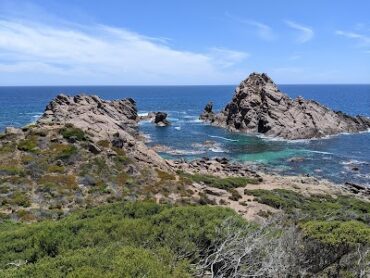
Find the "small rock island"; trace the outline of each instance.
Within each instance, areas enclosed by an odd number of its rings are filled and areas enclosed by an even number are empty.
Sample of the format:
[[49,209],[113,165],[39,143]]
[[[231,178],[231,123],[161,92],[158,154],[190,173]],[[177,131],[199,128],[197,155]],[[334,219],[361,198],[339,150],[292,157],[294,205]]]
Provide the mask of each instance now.
[[215,114],[212,110],[212,102],[207,104],[201,117],[199,118],[214,125],[227,128],[233,131],[239,131],[254,134],[262,134],[273,137],[278,137],[290,140],[320,138],[341,133],[354,133],[368,130],[370,127],[370,119],[364,116],[351,116],[339,111],[334,111],[315,101],[311,100],[307,100],[300,97],[293,100],[287,95],[281,92],[277,86],[267,74],[251,73],[236,89],[232,99],[221,112]]

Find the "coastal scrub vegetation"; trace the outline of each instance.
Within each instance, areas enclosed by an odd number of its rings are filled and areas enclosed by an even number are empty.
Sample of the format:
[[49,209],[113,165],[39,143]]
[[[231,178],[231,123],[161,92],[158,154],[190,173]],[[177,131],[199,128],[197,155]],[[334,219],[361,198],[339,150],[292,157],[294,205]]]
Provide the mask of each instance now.
[[230,209],[215,207],[171,207],[167,205],[159,205],[149,202],[139,203],[117,203],[74,213],[59,221],[45,221],[28,225],[5,222],[0,225],[0,277],[87,277],[91,275],[98,277],[102,274],[111,277],[190,277],[192,272],[191,264],[198,261],[204,254],[210,242],[214,242],[219,235],[216,229],[225,219],[233,219],[240,228],[247,227],[246,223]]
[[[243,277],[252,275],[263,277],[294,277],[298,272],[300,276],[328,277],[363,277],[368,269],[370,238],[370,207],[368,202],[352,195],[303,195],[295,191],[283,189],[266,190],[248,188],[248,185],[260,183],[260,178],[221,176],[197,173],[173,172],[140,164],[126,149],[115,147],[111,141],[103,140],[95,143],[103,150],[97,153],[91,152],[88,147],[92,142],[87,134],[71,125],[61,128],[51,128],[46,130],[35,127],[12,137],[8,134],[0,140],[0,243],[0,277],[213,277]],[[233,210],[218,205],[228,206],[229,202],[237,203],[245,208],[256,202],[276,209],[258,214],[262,220],[260,224],[248,222]]]
[[75,212],[58,221],[46,220],[38,223],[24,224],[6,221],[0,224],[0,277],[189,277],[221,277],[241,277],[253,274],[262,277],[282,277],[304,273],[315,276],[346,275],[356,275],[366,270],[366,262],[364,258],[368,244],[369,226],[355,221],[347,222],[334,221],[330,222],[307,222],[296,226],[289,217],[281,216],[272,219],[260,225],[248,223],[231,209],[214,206],[183,206],[161,205],[150,202],[120,202]]
[[254,196],[259,203],[265,204],[278,209],[281,209],[288,213],[292,213],[299,212],[302,218],[325,220],[355,220],[363,222],[370,225],[370,206],[369,202],[350,196],[344,195],[340,195],[333,197],[329,195],[317,195],[305,196],[291,190],[281,189],[268,190],[260,189],[250,190],[245,188],[244,193],[245,194]]
[[258,184],[259,180],[258,179],[243,177],[232,177],[234,176],[226,177],[219,177],[211,175],[199,174],[191,174],[182,172],[178,172],[182,177],[189,180],[193,182],[202,183],[207,185],[213,187],[226,190],[245,186],[248,184]]

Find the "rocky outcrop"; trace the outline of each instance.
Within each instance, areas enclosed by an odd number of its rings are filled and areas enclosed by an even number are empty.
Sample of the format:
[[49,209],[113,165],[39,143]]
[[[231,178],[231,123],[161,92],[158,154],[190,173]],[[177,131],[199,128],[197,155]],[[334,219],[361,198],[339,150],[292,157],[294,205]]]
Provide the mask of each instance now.
[[204,157],[193,161],[178,160],[170,161],[171,166],[178,171],[181,171],[191,173],[197,173],[207,175],[212,175],[220,177],[236,176],[243,177],[254,178],[261,182],[262,178],[257,172],[252,169],[251,165],[242,164],[233,162],[226,158],[212,158]]
[[285,94],[281,92],[273,81],[265,74],[252,73],[248,78],[241,82],[239,86],[235,89],[234,95],[230,103],[219,113],[213,113],[211,104],[207,104],[203,113],[200,118],[215,125],[228,128],[234,131],[240,131],[248,133],[260,134],[287,139],[302,139],[319,138],[340,133],[351,133],[365,131],[370,128],[370,119],[363,116],[350,116],[344,113],[331,110],[315,101],[311,100],[306,100],[300,97],[293,100]]
[[139,120],[146,121],[150,121],[154,123],[158,126],[160,127],[164,127],[169,125],[171,124],[167,119],[167,113],[163,112],[151,112],[147,114],[149,115],[141,116],[140,115]]
[[170,122],[166,119],[167,117],[167,113],[161,112],[156,112],[154,118],[154,123],[158,126],[166,126],[170,125]]
[[89,150],[96,154],[100,152],[99,148],[95,144],[100,141],[105,140],[110,142],[115,148],[122,148],[135,160],[164,169],[168,168],[165,160],[160,157],[156,152],[148,148],[140,138],[137,129],[139,119],[135,101],[131,98],[111,101],[103,100],[97,96],[83,95],[69,96],[60,94],[46,106],[44,113],[36,124],[45,128],[63,127],[69,124],[84,131],[88,135],[90,140],[94,143],[89,145]]
[[138,118],[136,104],[134,100],[130,98],[121,100],[115,100],[111,101],[103,100],[97,96],[80,95],[70,96],[60,94],[46,106],[44,113],[36,124],[53,125],[57,124],[62,125],[68,123],[80,128],[90,134],[94,139],[104,139],[111,138],[116,132],[123,132],[135,136]]

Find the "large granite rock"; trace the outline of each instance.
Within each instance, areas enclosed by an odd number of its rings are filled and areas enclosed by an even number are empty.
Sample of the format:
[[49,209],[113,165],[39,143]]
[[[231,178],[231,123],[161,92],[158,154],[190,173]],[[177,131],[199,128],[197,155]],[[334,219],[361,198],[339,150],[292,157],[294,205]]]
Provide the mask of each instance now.
[[135,129],[137,126],[137,120],[138,118],[136,104],[134,100],[129,98],[128,99],[108,101],[100,99],[98,96],[83,95],[69,96],[62,94],[60,94],[47,105],[43,114],[37,122],[39,124],[44,124],[53,125],[58,124],[62,125],[67,123],[72,124],[76,127],[80,128],[92,135],[92,137],[99,139],[104,139],[111,138],[115,133],[123,130],[131,135],[135,134]]
[[334,111],[312,100],[306,100],[300,97],[293,100],[279,90],[274,82],[265,74],[252,73],[248,78],[241,82],[239,86],[235,89],[235,93],[230,103],[219,113],[213,113],[211,104],[207,104],[203,113],[200,117],[203,120],[215,125],[228,128],[235,131],[264,134],[268,136],[279,137],[286,139],[301,139],[320,138],[326,136],[345,132],[350,133],[364,131],[370,129],[370,119],[363,116],[350,116],[341,112]]
[[[159,156],[156,152],[148,148],[140,138],[137,128],[139,119],[135,101],[131,98],[111,101],[103,100],[97,96],[83,95],[69,96],[60,94],[46,106],[44,113],[36,124],[45,128],[64,127],[67,123],[84,131],[89,136],[89,140],[96,143],[102,140],[110,141],[113,146],[117,148],[122,148],[134,159],[141,162],[164,169],[168,168],[166,161]],[[88,149],[92,152],[97,154],[100,152],[95,144],[90,144]]]

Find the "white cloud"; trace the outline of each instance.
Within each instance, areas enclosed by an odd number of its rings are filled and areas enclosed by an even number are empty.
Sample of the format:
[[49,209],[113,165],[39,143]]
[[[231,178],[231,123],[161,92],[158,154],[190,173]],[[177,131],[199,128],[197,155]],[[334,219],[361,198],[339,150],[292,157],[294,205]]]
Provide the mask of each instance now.
[[314,36],[314,32],[312,28],[305,26],[289,20],[284,20],[285,24],[291,28],[296,30],[299,31],[299,34],[297,38],[297,42],[300,43],[304,43],[310,41]]
[[267,41],[271,41],[275,39],[276,39],[276,35],[274,33],[272,28],[268,25],[258,21],[241,18],[239,17],[226,12],[226,16],[232,20],[239,23],[244,25],[248,25],[255,28],[255,31],[258,36],[262,39]]
[[249,53],[239,51],[231,50],[224,48],[211,48],[209,54],[215,62],[217,64],[225,68],[230,67],[244,60],[250,56]]
[[[81,26],[71,24],[62,26],[53,26],[45,24],[32,22],[23,22],[12,19],[0,19],[0,73],[5,74],[18,73],[20,77],[40,76],[45,75],[55,82],[71,84],[171,84],[227,83],[237,81],[243,72],[237,69],[248,56],[248,53],[221,48],[212,48],[204,53],[178,50],[168,45],[168,39],[147,37],[124,29],[101,25]],[[0,84],[5,82],[4,75],[0,80]]]
[[257,35],[258,34],[260,38],[270,41],[275,39],[275,35],[273,32],[271,27],[263,23],[256,21],[246,21],[246,23],[252,26],[256,27],[257,31]]
[[335,32],[336,34],[347,38],[356,40],[359,42],[360,46],[370,46],[370,36],[365,35],[358,33],[352,32],[348,32],[339,30]]

